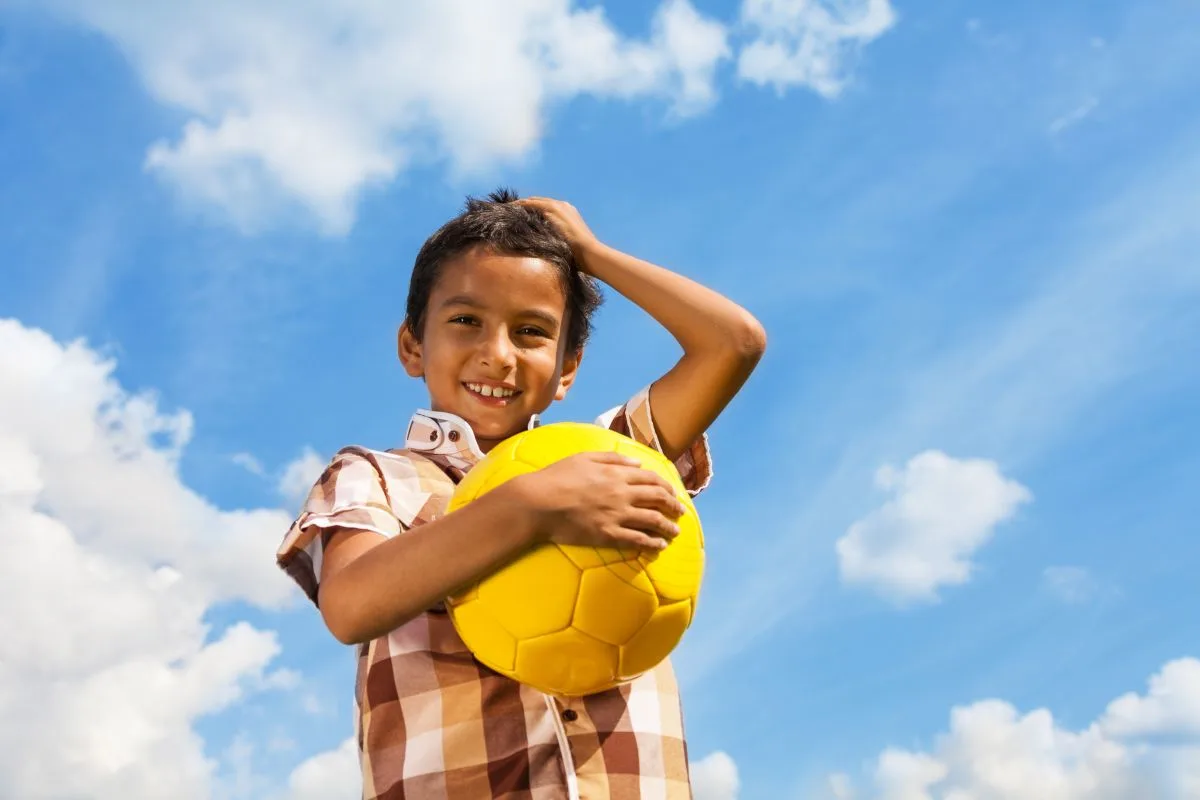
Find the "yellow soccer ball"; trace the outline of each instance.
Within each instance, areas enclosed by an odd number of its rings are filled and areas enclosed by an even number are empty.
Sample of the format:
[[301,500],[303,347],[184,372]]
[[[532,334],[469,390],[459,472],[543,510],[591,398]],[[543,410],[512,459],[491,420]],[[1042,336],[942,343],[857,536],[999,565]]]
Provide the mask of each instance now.
[[661,663],[680,641],[694,616],[704,568],[704,544],[700,521],[675,467],[662,454],[597,424],[557,423],[522,432],[499,444],[462,479],[448,506],[449,512],[461,507],[506,481],[547,466],[567,456],[584,451],[614,451],[632,457],[673,484],[686,513],[677,520],[681,533],[660,552],[547,544],[538,547],[461,593],[447,599],[447,610],[460,637],[479,661],[497,672],[552,695],[579,696],[604,691],[632,679]]

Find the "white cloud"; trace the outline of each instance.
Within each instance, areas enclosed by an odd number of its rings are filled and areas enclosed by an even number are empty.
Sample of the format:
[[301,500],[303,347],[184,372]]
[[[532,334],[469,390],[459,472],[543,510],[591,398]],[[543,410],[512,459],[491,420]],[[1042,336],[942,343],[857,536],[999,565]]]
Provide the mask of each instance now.
[[355,800],[361,796],[362,778],[355,739],[349,738],[336,748],[313,756],[298,766],[290,775],[288,800]]
[[1113,702],[1097,721],[1081,731],[1066,730],[1056,723],[1048,709],[1039,709],[1023,714],[1005,701],[987,700],[951,710],[950,731],[938,737],[930,752],[916,752],[888,747],[876,760],[873,778],[875,800],[1125,800],[1142,797],[1175,800],[1196,797],[1200,783],[1200,661],[1188,658],[1168,663],[1151,681],[1147,695],[1129,694]]
[[926,790],[928,786],[943,779],[947,772],[946,767],[937,760],[927,755],[888,749],[880,756],[875,774],[875,779],[883,797],[893,800],[931,800]]
[[836,545],[842,578],[849,583],[868,585],[897,601],[936,600],[938,587],[967,583],[972,571],[971,556],[992,537],[995,526],[1011,516],[1019,505],[1032,499],[1028,489],[1002,476],[995,462],[977,459],[961,460],[931,449],[912,458],[901,472],[887,465],[877,472],[876,483],[894,494],[890,501],[852,525]]
[[860,48],[879,37],[896,23],[896,14],[889,0],[744,0],[741,13],[741,22],[756,33],[756,38],[740,51],[737,71],[742,79],[761,85],[772,84],[778,92],[794,86],[807,85],[825,97],[834,97],[844,89],[851,60]]
[[[361,777],[357,751],[354,739],[349,738],[333,749],[310,757],[293,771],[288,780],[288,800],[351,800],[359,796],[361,788]],[[736,763],[726,752],[718,751],[690,764],[691,780],[695,800],[737,800],[739,793],[739,779]]]
[[327,466],[327,461],[318,456],[311,448],[305,448],[301,455],[286,465],[279,480],[278,491],[287,502],[298,508],[303,502],[319,477]]
[[245,230],[263,227],[279,212],[297,204],[315,217],[326,233],[343,234],[353,222],[357,200],[364,188],[388,182],[415,161],[445,160],[459,174],[528,156],[542,136],[551,105],[584,94],[617,99],[652,98],[664,101],[675,114],[697,114],[715,101],[714,68],[731,54],[723,25],[701,15],[687,0],[666,0],[656,11],[647,40],[624,38],[606,18],[602,7],[576,8],[570,0],[529,0],[501,4],[464,0],[384,4],[368,0],[244,3],[210,0],[147,5],[136,0],[53,0],[48,5],[63,16],[104,33],[122,50],[154,99],[188,115],[178,138],[154,142],[145,164],[189,199],[220,209]]
[[695,800],[737,800],[739,791],[739,780],[736,762],[724,751],[716,751],[697,762],[690,763],[691,781]]
[[1082,604],[1093,598],[1096,591],[1096,583],[1089,571],[1084,568],[1075,566],[1053,566],[1046,568],[1043,572],[1043,583],[1049,591],[1063,601],[1070,604]]
[[234,464],[242,467],[252,474],[260,477],[265,474],[264,468],[260,461],[251,454],[242,452],[234,454],[231,458]]
[[[602,6],[577,7],[574,0],[527,0],[502,4],[465,0],[382,3],[368,0],[238,3],[231,0],[188,0],[150,5],[134,0],[48,0],[39,6],[105,35],[122,51],[153,99],[185,115],[178,134],[150,143],[144,164],[196,208],[214,209],[245,232],[259,231],[299,208],[330,236],[349,231],[363,190],[389,183],[414,164],[444,163],[458,177],[528,158],[544,135],[550,113],[560,104],[583,95],[622,101],[648,99],[663,103],[672,118],[703,113],[717,101],[717,68],[735,55],[728,25],[699,13],[689,0],[663,0],[654,12],[648,37],[626,37],[609,22]],[[737,74],[746,81],[783,88],[804,85],[831,99],[842,90],[857,52],[896,23],[890,0],[744,0],[739,21],[748,41],[737,55]]]
[[235,598],[269,608],[281,607],[295,592],[270,560],[289,519],[276,510],[221,511],[187,488],[178,477],[177,463],[192,431],[189,415],[161,413],[151,395],[128,395],[112,378],[113,364],[80,342],[65,346],[13,320],[0,320],[0,531],[0,606],[7,610],[0,618],[0,797],[207,798],[215,767],[191,726],[196,717],[225,709],[251,692],[293,687],[296,675],[267,669],[280,650],[274,634],[240,622],[222,631],[209,631],[203,617],[215,604]]
[[835,773],[830,775],[827,779],[829,794],[832,800],[853,800],[854,796],[853,785],[849,776],[844,773]]
[[1161,736],[1200,739],[1200,659],[1180,659],[1167,663],[1160,672],[1151,678],[1147,695],[1129,693],[1113,700],[1100,723],[1108,735],[1127,737]]

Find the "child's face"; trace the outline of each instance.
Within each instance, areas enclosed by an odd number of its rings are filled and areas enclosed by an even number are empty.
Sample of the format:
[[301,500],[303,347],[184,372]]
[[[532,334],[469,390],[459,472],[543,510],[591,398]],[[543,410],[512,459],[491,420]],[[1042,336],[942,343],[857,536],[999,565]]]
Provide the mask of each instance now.
[[399,353],[408,375],[425,378],[432,410],[455,414],[469,423],[483,452],[504,439],[527,428],[529,418],[565,396],[578,368],[579,354],[566,352],[566,298],[556,269],[538,258],[499,255],[478,247],[443,265],[426,307],[422,342],[405,327],[400,328]]

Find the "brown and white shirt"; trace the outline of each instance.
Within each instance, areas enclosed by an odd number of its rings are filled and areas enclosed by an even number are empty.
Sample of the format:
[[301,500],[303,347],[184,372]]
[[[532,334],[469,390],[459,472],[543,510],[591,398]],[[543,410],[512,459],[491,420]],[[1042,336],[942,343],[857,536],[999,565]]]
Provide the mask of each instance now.
[[[355,724],[365,800],[602,800],[673,800],[691,797],[687,754],[677,682],[669,659],[630,683],[583,698],[551,697],[490,670],[473,657],[457,634],[441,603],[390,633],[358,647]],[[442,516],[458,479],[483,457],[468,424],[454,415],[422,410],[412,416],[404,449],[381,451],[351,446],[338,452],[313,489],[278,550],[277,562],[316,604],[325,538],[337,529],[368,530],[390,538]],[[647,388],[595,421],[660,451]],[[711,479],[711,456],[704,434],[675,462],[689,494],[697,495]]]

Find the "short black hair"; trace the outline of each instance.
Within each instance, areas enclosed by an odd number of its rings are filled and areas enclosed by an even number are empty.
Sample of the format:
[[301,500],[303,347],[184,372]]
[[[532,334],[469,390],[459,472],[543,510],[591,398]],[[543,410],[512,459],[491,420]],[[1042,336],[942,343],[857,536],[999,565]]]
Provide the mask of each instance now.
[[603,301],[598,281],[580,270],[568,243],[549,220],[536,210],[514,203],[519,197],[512,189],[502,188],[489,194],[486,199],[468,197],[463,211],[440,228],[427,239],[416,257],[409,285],[405,321],[414,337],[421,341],[429,299],[444,263],[476,247],[483,246],[498,254],[538,258],[552,265],[558,271],[566,299],[567,320],[566,343],[569,351],[577,351],[585,345],[591,332],[591,317]]

